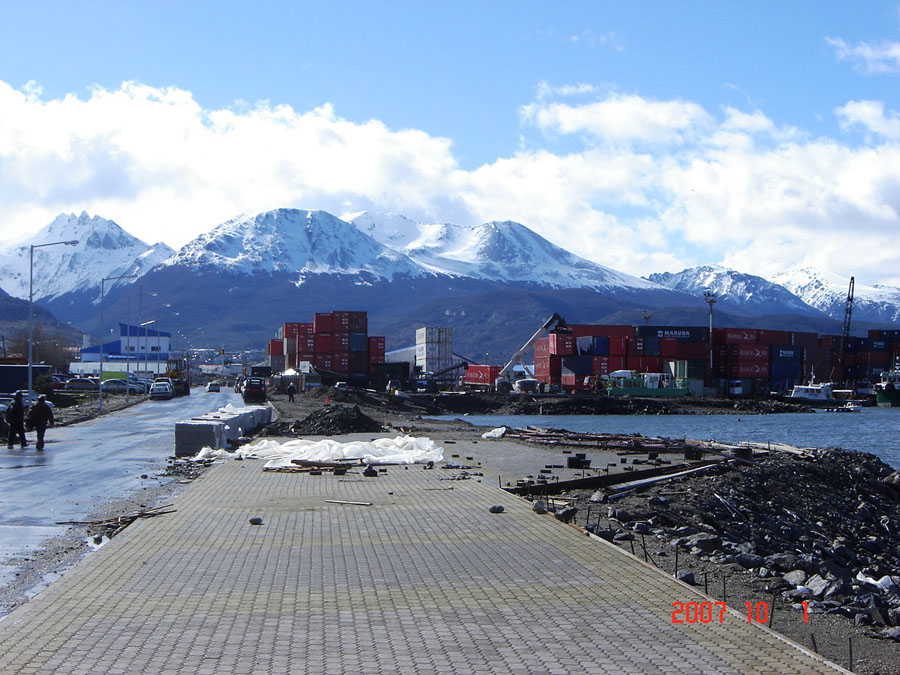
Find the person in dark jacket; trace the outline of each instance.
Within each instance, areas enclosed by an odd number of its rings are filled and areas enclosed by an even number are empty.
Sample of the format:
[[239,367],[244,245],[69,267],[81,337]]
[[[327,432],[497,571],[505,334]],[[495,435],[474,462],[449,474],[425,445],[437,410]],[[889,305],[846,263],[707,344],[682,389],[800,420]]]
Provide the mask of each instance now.
[[289,398],[289,402],[293,402],[296,391],[296,388],[293,382],[290,382],[287,388],[287,393]]
[[28,413],[27,418],[28,423],[35,429],[37,437],[36,450],[41,451],[44,447],[44,437],[47,426],[54,424],[54,420],[52,408],[47,404],[45,395],[40,395],[37,402],[31,408]]
[[20,439],[22,448],[27,447],[24,424],[25,420],[25,411],[22,394],[21,392],[16,392],[13,401],[8,407],[6,413],[6,419],[9,425],[8,448],[12,449],[17,439]]

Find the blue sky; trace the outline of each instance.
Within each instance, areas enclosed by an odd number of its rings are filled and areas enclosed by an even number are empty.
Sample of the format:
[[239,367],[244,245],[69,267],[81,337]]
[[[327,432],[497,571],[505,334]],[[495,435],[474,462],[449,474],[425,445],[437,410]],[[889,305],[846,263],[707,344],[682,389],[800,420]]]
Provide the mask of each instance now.
[[209,2],[7,2],[0,37],[0,232],[6,241],[42,228],[60,211],[86,211],[115,220],[140,238],[179,246],[231,216],[283,206],[324,209],[340,215],[365,209],[403,213],[417,220],[473,224],[493,219],[516,219],[565,248],[617,269],[640,275],[705,263],[721,263],[752,273],[769,274],[804,263],[867,281],[900,284],[900,21],[900,2],[496,2],[492,3],[330,2],[213,3]]

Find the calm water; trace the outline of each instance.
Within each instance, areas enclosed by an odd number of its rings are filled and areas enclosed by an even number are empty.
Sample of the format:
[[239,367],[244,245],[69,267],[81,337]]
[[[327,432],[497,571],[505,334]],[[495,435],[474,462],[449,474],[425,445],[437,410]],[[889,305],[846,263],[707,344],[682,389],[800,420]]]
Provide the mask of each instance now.
[[900,469],[900,409],[880,408],[865,408],[859,413],[821,413],[736,416],[732,415],[588,416],[498,416],[489,415],[443,416],[432,418],[446,420],[459,419],[475,425],[494,427],[504,426],[515,427],[535,426],[560,428],[580,432],[621,433],[637,433],[648,436],[658,436],[738,443],[743,441],[784,443],[800,447],[839,447],[873,453],[895,468]]

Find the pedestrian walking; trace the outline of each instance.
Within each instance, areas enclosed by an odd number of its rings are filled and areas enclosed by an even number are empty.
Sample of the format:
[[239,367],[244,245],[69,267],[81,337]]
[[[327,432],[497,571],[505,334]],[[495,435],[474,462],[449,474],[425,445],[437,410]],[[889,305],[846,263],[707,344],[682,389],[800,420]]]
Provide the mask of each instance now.
[[287,391],[289,402],[293,402],[296,391],[296,388],[293,382],[290,382],[287,388]]
[[35,429],[37,437],[36,450],[42,451],[44,447],[44,436],[48,425],[53,427],[54,423],[53,409],[47,404],[45,395],[40,395],[37,402],[31,408],[28,413],[27,418],[28,424]]
[[28,446],[25,436],[25,410],[21,391],[15,393],[13,400],[8,407],[6,413],[6,420],[9,426],[8,443],[8,448],[12,449],[17,439],[21,441],[21,447],[24,448]]

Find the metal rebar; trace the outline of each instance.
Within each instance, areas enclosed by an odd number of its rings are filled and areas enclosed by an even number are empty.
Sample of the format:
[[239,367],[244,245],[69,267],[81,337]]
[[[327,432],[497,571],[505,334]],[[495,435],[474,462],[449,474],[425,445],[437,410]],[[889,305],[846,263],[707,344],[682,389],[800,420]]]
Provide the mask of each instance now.
[[704,592],[707,596],[709,595],[708,578],[708,572],[704,571]]
[[813,633],[810,633],[810,638],[813,652],[818,653],[818,651],[815,636]]
[[677,545],[675,548],[675,563],[674,576],[676,576],[677,578],[678,572],[678,557],[679,553]]
[[852,673],[854,667],[852,637],[848,637],[849,657],[849,669]]
[[726,583],[727,576],[723,576],[722,583],[722,588],[723,602],[727,602]]
[[771,630],[772,626],[775,610],[775,602],[776,596],[773,592],[770,607],[768,623],[767,625]]

